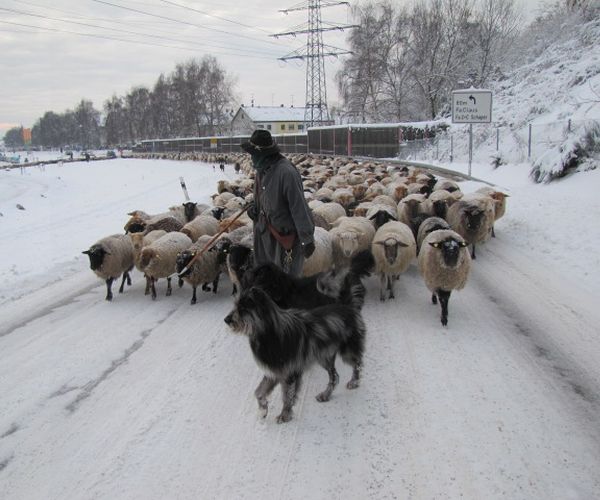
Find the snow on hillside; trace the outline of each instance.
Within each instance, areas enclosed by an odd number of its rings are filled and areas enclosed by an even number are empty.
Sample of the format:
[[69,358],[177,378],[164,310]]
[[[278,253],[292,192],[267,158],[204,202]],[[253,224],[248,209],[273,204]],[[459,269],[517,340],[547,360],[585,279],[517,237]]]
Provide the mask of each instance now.
[[[504,79],[493,84],[493,123],[489,125],[474,125],[474,162],[490,163],[492,156],[496,155],[496,128],[500,129],[500,142],[499,155],[504,163],[519,163],[527,161],[529,124],[532,124],[532,143],[531,162],[541,173],[540,180],[548,180],[547,173],[557,173],[562,168],[561,162],[594,125],[599,128],[596,134],[600,138],[600,19],[578,26],[567,22],[563,28],[573,36],[568,37],[564,34],[559,40],[551,44],[532,61],[522,65]],[[451,130],[455,138],[455,157],[466,158],[468,145],[468,125],[452,125]],[[594,168],[598,165],[599,155],[597,150],[595,161],[588,161],[584,168]],[[570,119],[571,132],[567,133]]]

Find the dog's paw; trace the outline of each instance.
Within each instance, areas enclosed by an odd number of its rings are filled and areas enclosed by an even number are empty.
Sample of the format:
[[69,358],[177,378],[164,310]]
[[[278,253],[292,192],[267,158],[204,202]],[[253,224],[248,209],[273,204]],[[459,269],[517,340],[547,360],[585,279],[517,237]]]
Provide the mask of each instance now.
[[328,391],[324,391],[316,396],[316,400],[319,402],[327,402],[331,399],[330,398],[331,395],[326,392]]
[[292,413],[290,412],[282,412],[277,418],[276,420],[278,424],[284,423],[288,422],[292,420]]
[[346,387],[351,390],[354,389],[358,388],[360,384],[358,380],[351,380],[347,383]]

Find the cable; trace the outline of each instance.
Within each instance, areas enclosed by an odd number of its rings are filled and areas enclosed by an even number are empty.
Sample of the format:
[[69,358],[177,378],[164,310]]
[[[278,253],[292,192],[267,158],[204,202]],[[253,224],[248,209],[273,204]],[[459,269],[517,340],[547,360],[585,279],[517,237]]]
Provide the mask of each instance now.
[[127,7],[102,0],[91,0],[91,1],[134,12],[166,20],[177,23],[196,27],[196,28],[209,30],[229,35],[261,42],[262,43],[267,43],[281,47],[281,45],[276,43],[265,40],[261,40],[256,38],[243,35],[218,29],[200,25],[156,14],[154,14],[137,9]]
[[[191,51],[197,53],[197,49],[153,43],[151,42],[145,42],[132,40],[128,40],[120,38],[94,34],[76,32],[67,30],[60,30],[60,29],[37,26],[0,20],[1,23],[37,29],[70,34],[95,38],[118,41],[140,45],[154,46],[175,49]],[[259,59],[273,60],[271,57],[265,57],[248,55],[248,57]],[[215,54],[220,55],[239,56],[239,54],[235,54],[219,52],[215,52]]]
[[166,37],[158,35],[147,34],[123,29],[106,27],[87,23],[83,23],[75,21],[69,21],[57,18],[11,9],[0,7],[0,11],[4,11],[50,20],[89,27],[102,29],[124,33],[172,41],[187,43],[194,45],[239,51],[243,53],[253,53],[251,52],[267,55],[270,53],[264,51],[244,49],[239,49],[230,47],[204,43],[196,43],[174,38]]

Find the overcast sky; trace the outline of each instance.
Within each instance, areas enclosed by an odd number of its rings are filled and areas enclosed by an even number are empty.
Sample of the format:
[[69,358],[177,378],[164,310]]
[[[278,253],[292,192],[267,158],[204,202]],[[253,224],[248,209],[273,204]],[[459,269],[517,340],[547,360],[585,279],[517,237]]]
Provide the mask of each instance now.
[[[91,100],[100,111],[104,102],[114,94],[123,95],[134,86],[142,85],[151,88],[161,73],[169,74],[177,63],[208,54],[213,55],[231,76],[235,78],[238,103],[249,105],[253,96],[255,105],[304,105],[305,85],[305,67],[302,61],[283,62],[276,60],[306,46],[306,36],[273,38],[269,34],[292,31],[307,22],[307,10],[284,14],[278,10],[308,3],[293,0],[0,0],[0,137],[9,127],[21,125],[29,128],[46,111],[62,112],[75,107],[82,98]],[[352,23],[349,9],[344,5],[322,9],[322,21],[343,24]],[[333,78],[341,66],[341,60],[330,57],[326,61],[328,103],[336,103],[338,97]],[[324,43],[346,49],[346,32],[324,32]],[[532,13],[542,0],[522,0],[527,13]]]

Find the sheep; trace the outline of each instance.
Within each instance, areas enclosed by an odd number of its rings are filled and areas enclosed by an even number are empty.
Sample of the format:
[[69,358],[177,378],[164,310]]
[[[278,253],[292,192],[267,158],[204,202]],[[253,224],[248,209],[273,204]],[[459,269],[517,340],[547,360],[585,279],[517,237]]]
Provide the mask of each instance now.
[[112,290],[111,291],[113,280],[118,278],[122,273],[122,281],[119,289],[119,293],[123,293],[125,281],[131,286],[131,278],[129,274],[134,265],[133,248],[130,237],[126,235],[115,234],[101,239],[81,253],[88,255],[90,263],[90,267],[98,277],[105,280],[107,290],[107,294],[104,300],[111,301],[113,297]]
[[345,188],[338,188],[333,192],[332,199],[333,203],[339,203],[343,208],[347,210],[356,200],[354,194],[351,189]]
[[191,221],[184,225],[180,231],[188,236],[195,243],[201,236],[206,235],[213,236],[219,231],[219,221],[213,217],[199,215]]
[[392,181],[386,185],[386,194],[394,199],[396,203],[400,202],[403,198],[407,196],[408,192],[408,186],[404,182],[396,181]]
[[157,218],[153,218],[145,222],[145,226],[144,233],[148,233],[155,230],[163,230],[167,232],[174,232],[179,231],[183,228],[183,224],[180,219],[170,216],[164,216]]
[[[149,245],[161,237],[168,233],[163,230],[154,230],[147,233],[135,232],[129,234],[133,247],[134,265],[140,272],[144,273],[144,269],[142,268],[140,260],[142,248]],[[150,280],[146,275],[146,282],[145,295],[150,294]]]
[[321,227],[315,227],[314,236],[315,250],[311,256],[304,261],[302,276],[310,276],[322,272],[326,272],[332,269],[333,265],[333,243],[331,234],[325,229]]
[[416,256],[416,245],[414,236],[409,226],[401,222],[394,221],[390,221],[379,228],[375,234],[371,247],[373,255],[375,259],[375,269],[380,277],[380,300],[385,302],[385,295],[386,289],[389,293],[388,297],[391,299],[395,298],[394,291],[394,278],[405,271]]
[[443,219],[439,217],[427,217],[420,225],[418,229],[417,236],[417,253],[419,252],[423,241],[427,235],[436,230],[443,229],[450,229],[450,225]]
[[431,232],[423,241],[418,257],[418,267],[427,287],[432,293],[432,303],[436,305],[438,297],[441,307],[441,324],[446,327],[448,321],[448,303],[452,290],[458,290],[463,289],[467,281],[471,266],[471,258],[467,249],[468,244],[456,231],[443,229]]
[[438,217],[445,219],[447,214],[448,207],[450,206],[458,199],[463,195],[459,192],[451,193],[445,190],[438,190],[431,193],[428,198],[431,208],[431,214]]
[[221,207],[225,207],[228,201],[236,197],[233,193],[226,191],[216,195],[214,195],[212,199],[213,199],[213,205],[216,206]]
[[[505,214],[506,210],[506,198],[510,196],[505,193],[492,188],[487,186],[478,189],[475,193],[479,193],[487,195],[494,200],[494,222],[501,218]],[[494,225],[492,225],[492,237],[495,237]]]
[[370,249],[371,244],[375,233],[375,229],[369,220],[364,217],[342,217],[335,222],[334,226],[330,231],[333,241],[333,247],[334,267],[337,269],[349,266],[351,258],[360,251]]
[[452,193],[455,192],[460,192],[461,190],[458,184],[454,181],[447,179],[439,179],[435,184],[433,189],[434,191],[441,190],[445,190]]
[[155,280],[162,278],[167,278],[167,290],[166,295],[170,296],[172,292],[170,276],[176,271],[176,259],[178,253],[189,248],[192,244],[191,239],[183,233],[179,232],[170,232],[161,237],[149,245],[143,248],[141,252],[140,263],[146,275],[151,281],[151,292],[152,300],[156,300]]
[[321,216],[330,226],[334,224],[340,217],[346,217],[346,212],[344,208],[341,204],[333,202],[328,203],[324,203],[312,209],[313,213]]
[[460,200],[456,202],[448,209],[447,216],[447,220],[453,230],[462,236],[472,247],[471,257],[475,260],[475,245],[486,241],[489,239],[494,220],[494,209],[493,200],[484,194],[474,194],[466,195]]
[[378,229],[385,224],[390,221],[396,221],[397,217],[395,207],[393,208],[386,204],[376,204],[374,202],[365,215],[367,219],[373,222],[375,229]]
[[[216,295],[221,271],[218,261],[218,254],[215,252],[206,251],[198,257],[182,277],[184,281],[190,284],[193,289],[193,293],[190,304],[195,305],[197,301],[196,291],[198,285],[202,285],[205,290],[205,284],[212,283],[212,290]],[[179,274],[196,255],[199,252],[210,242],[212,236],[206,235],[201,235],[194,244],[187,249],[179,253],[176,258],[176,270]]]
[[420,214],[424,213],[429,214],[430,210],[430,206],[424,194],[410,194],[400,201],[397,208],[398,221],[403,222],[411,227],[411,229],[415,230],[413,220]]

